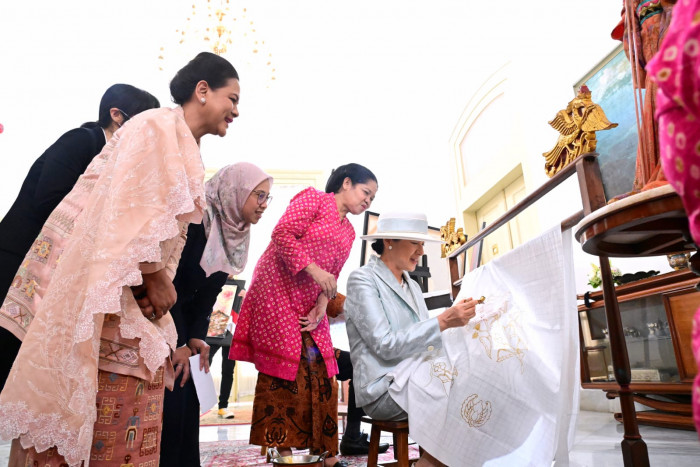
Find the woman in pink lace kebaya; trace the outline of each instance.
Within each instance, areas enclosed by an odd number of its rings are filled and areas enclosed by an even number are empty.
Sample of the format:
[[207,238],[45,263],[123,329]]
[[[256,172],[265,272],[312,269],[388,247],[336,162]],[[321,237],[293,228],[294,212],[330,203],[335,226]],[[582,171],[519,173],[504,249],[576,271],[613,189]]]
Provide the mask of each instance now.
[[[679,0],[676,4],[668,31],[661,47],[654,59],[647,66],[647,72],[651,74],[658,84],[657,111],[661,160],[667,178],[681,197],[689,218],[690,231],[696,244],[700,245],[700,0]],[[696,427],[700,433],[700,372],[695,378],[693,390],[693,410]],[[695,315],[692,337],[692,347],[696,362],[700,363],[700,309]]]
[[237,71],[223,57],[203,52],[177,73],[170,84],[171,94],[178,107],[147,111],[133,117],[117,131],[72,190],[51,215],[30,254],[40,259],[31,263],[35,269],[18,271],[31,283],[32,274],[42,275],[41,301],[29,302],[33,318],[0,398],[0,439],[13,439],[9,466],[80,466],[157,465],[159,457],[164,386],[172,385],[174,372],[169,358],[178,338],[171,316],[167,313],[177,297],[172,281],[184,242],[188,222],[201,222],[205,203],[203,180],[204,169],[199,150],[200,138],[206,134],[225,135],[229,124],[238,116],[237,104],[240,92]]
[[343,465],[334,457],[338,450],[337,415],[337,384],[334,378],[338,371],[328,323],[325,315],[328,302],[337,293],[336,280],[350,252],[355,235],[347,214],[360,214],[369,208],[378,188],[376,177],[366,168],[357,164],[347,164],[336,169],[328,180],[325,194],[313,188],[305,189],[294,197],[273,231],[272,240],[257,264],[241,310],[231,347],[230,359],[253,362],[259,372],[254,403],[250,440],[253,444],[277,447],[282,455],[291,454],[291,448],[309,448],[312,453],[330,452],[332,457],[326,459],[326,466]]

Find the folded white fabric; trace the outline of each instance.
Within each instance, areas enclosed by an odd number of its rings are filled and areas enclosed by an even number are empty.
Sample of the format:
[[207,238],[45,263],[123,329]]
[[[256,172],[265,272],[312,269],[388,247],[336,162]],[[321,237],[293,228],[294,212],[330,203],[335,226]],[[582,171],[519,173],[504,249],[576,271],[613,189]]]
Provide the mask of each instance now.
[[464,279],[458,299],[486,296],[485,303],[477,306],[477,315],[466,327],[447,330],[443,335],[443,349],[425,353],[404,362],[395,369],[390,394],[409,414],[410,437],[446,465],[550,466],[555,459],[559,465],[567,465],[569,448],[573,441],[573,427],[578,404],[578,337],[576,304],[574,292],[570,234],[556,227],[539,237],[468,274]]

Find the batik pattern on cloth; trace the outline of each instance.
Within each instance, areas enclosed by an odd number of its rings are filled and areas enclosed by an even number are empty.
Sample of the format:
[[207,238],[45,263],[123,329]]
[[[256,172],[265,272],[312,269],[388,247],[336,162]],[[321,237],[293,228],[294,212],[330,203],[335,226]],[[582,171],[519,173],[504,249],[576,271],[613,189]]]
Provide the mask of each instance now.
[[338,453],[338,427],[337,423],[338,399],[338,385],[335,377],[328,377],[325,362],[309,333],[304,332],[303,337],[303,345],[296,379],[291,381],[259,373],[256,388],[251,427],[250,443],[270,447],[292,447],[300,449],[309,448],[311,453],[318,454],[329,450],[332,456]]
[[[691,234],[696,244],[700,244],[700,0],[680,0],[676,5],[667,35],[658,54],[648,65],[648,71],[658,83],[658,106],[659,136],[661,148],[661,161],[668,179],[681,198],[688,216]],[[692,336],[692,348],[696,361],[700,366],[700,308],[694,316]],[[700,433],[700,372],[696,375],[693,387],[693,412],[696,427]]]
[[469,465],[528,466],[550,465],[554,459],[565,464],[572,444],[578,395],[578,334],[571,254],[571,235],[567,232],[564,236],[558,226],[543,235],[497,258],[465,276],[457,301],[465,298],[486,296],[486,303],[477,306],[477,316],[465,327],[449,329],[442,333],[443,349],[424,353],[403,362],[392,372],[394,380],[388,391],[394,399],[408,414],[411,438],[446,465],[463,465],[467,458]]
[[[96,409],[97,417],[94,426],[89,466],[94,467],[113,467],[124,466],[159,467],[162,411],[164,391],[163,369],[156,371],[155,379],[151,382],[136,377],[101,371],[98,372],[98,391],[96,401]],[[68,467],[67,463],[54,447],[39,453],[34,448],[22,449],[18,440],[14,440],[11,447],[10,466]]]
[[[298,358],[302,346],[299,331],[299,318],[308,315],[322,290],[304,270],[311,262],[338,278],[340,272],[349,255],[355,236],[354,230],[347,217],[341,219],[333,193],[324,193],[308,187],[294,197],[273,231],[271,242],[256,265],[251,283],[242,305],[231,347],[230,360],[253,362],[259,372],[293,381],[297,374]],[[329,378],[338,372],[331,340],[328,320],[325,316],[311,334],[326,363]]]

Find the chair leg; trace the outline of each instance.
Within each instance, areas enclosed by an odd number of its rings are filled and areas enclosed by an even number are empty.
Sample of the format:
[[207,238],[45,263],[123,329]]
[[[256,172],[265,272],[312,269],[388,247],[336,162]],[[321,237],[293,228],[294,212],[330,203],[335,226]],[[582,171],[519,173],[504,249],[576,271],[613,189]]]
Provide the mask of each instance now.
[[399,467],[409,467],[408,437],[408,433],[404,431],[395,434],[395,443],[394,447],[395,451],[395,458],[397,459]]
[[381,434],[381,430],[375,426],[372,426],[370,439],[370,443],[368,456],[367,467],[377,467],[379,450],[379,443]]
[[398,441],[397,434],[396,432],[392,432],[393,443],[394,451],[394,459],[397,460],[399,459],[398,454]]

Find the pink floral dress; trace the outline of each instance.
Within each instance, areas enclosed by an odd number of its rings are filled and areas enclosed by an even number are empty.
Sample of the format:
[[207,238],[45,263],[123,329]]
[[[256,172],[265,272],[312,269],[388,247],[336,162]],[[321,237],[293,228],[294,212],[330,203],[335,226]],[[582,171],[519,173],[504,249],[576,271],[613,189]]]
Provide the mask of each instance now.
[[[679,0],[674,9],[670,26],[661,48],[653,60],[647,65],[647,72],[651,74],[658,84],[658,99],[657,116],[659,123],[659,135],[661,160],[666,176],[681,197],[689,218],[690,230],[696,244],[700,244],[700,0]],[[695,378],[693,390],[693,411],[696,426],[700,432],[700,373]],[[692,347],[696,362],[700,362],[700,309],[695,316],[692,337]]]
[[[333,193],[324,193],[312,188],[307,188],[295,196],[273,231],[272,240],[256,265],[251,283],[242,306],[232,343],[229,359],[252,362],[261,373],[291,381],[296,379],[302,348],[302,339],[298,318],[308,315],[322,290],[304,270],[309,264],[314,263],[337,278],[350,252],[355,236],[354,228],[346,217],[341,220]],[[335,376],[338,371],[331,340],[328,319],[324,318],[311,335],[324,360],[329,378]]]

